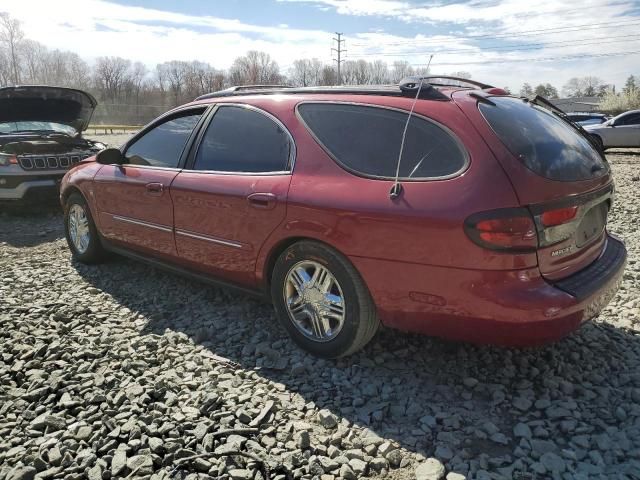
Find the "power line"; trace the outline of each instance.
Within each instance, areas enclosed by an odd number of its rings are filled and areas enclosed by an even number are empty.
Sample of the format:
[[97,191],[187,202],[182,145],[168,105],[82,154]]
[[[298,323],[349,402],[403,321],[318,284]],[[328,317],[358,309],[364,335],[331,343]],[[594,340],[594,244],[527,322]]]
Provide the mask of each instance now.
[[[518,19],[531,17],[544,16],[576,12],[582,12],[586,10],[597,8],[602,9],[604,5],[593,5],[589,6],[585,6],[577,8],[564,9],[547,11],[526,11],[523,13],[505,13],[501,11],[501,16],[511,16]],[[453,2],[439,5],[433,5],[426,8],[433,9],[454,6],[461,6],[465,4],[461,2]],[[472,5],[475,7],[484,8],[500,7],[494,2],[488,1],[488,5],[476,4]],[[609,7],[625,6],[625,2],[620,2],[616,3],[610,3],[605,6]]]
[[341,39],[342,33],[335,32],[338,38],[333,37],[333,41],[337,42],[337,49],[332,47],[331,50],[337,52],[337,59],[332,59],[337,62],[337,70],[338,84],[342,84],[341,77],[341,65],[345,60],[341,58],[341,54],[347,51],[341,47],[345,40]]
[[[599,23],[550,28],[499,34],[465,35],[460,37],[466,39],[495,39],[525,36],[533,36],[564,33],[576,31],[607,28],[632,26],[640,24],[640,20],[634,20],[629,23],[609,22],[603,22]],[[408,38],[404,41],[390,42],[384,42],[376,41],[376,45],[383,45],[387,46],[400,45],[407,45],[408,42],[433,43],[443,42],[439,39],[428,38],[422,39]],[[370,44],[354,43],[353,46],[367,46]]]
[[[524,44],[512,46],[484,46],[475,48],[459,49],[423,51],[374,52],[365,53],[354,55],[354,57],[383,56],[405,56],[422,55],[430,53],[434,51],[439,54],[451,54],[480,53],[483,51],[505,51],[509,52],[514,51],[537,50],[546,47],[559,49],[560,48],[568,48],[577,46],[594,45],[625,42],[630,38],[639,38],[640,34],[624,35],[586,39],[580,39],[569,41]],[[584,42],[582,40],[597,40],[599,41]],[[621,38],[626,40],[611,40],[609,39]]]
[[[507,63],[514,63],[529,62],[533,63],[537,62],[559,60],[570,60],[588,58],[615,57],[640,54],[640,50],[624,52],[616,52],[601,54],[584,54],[560,56],[546,57],[533,58],[498,60],[488,60],[468,62],[467,61],[440,63],[436,66],[449,66],[472,65],[500,64]],[[412,64],[416,67],[424,66],[427,64]]]

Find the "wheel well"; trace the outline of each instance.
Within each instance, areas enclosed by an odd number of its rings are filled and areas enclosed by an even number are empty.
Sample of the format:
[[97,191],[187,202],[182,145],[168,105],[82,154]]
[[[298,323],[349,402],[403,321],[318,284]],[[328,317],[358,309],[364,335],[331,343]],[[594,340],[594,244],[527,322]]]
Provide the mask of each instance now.
[[63,202],[63,206],[65,205],[64,204],[71,194],[76,193],[77,193],[84,197],[84,196],[80,190],[80,189],[75,186],[69,186],[64,192],[62,198]]
[[307,237],[292,237],[280,241],[270,252],[265,263],[263,282],[264,286],[264,290],[268,293],[270,289],[271,277],[276,260],[282,253],[286,249],[295,243],[305,240],[314,240]]
[[334,246],[320,240],[310,237],[292,237],[283,240],[276,245],[269,254],[265,264],[263,281],[264,291],[268,293],[270,290],[271,278],[275,263],[278,258],[287,248],[296,243],[302,241],[311,241],[323,244],[341,254],[346,258],[348,258],[345,254],[336,248]]

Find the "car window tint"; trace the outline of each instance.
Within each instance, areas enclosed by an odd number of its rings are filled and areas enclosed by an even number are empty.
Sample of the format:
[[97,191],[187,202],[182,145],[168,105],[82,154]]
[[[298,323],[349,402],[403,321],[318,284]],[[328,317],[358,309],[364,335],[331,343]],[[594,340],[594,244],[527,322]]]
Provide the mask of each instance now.
[[205,170],[229,172],[269,172],[284,171],[288,169],[289,157],[291,145],[289,137],[280,125],[266,115],[251,109],[232,106],[222,106],[215,114],[207,128],[197,152],[194,164],[194,170]]
[[629,114],[623,117],[620,122],[621,125],[636,125],[640,124],[640,113],[637,113],[633,114]]
[[177,167],[183,150],[190,135],[200,118],[202,111],[190,111],[189,113],[169,120],[151,129],[127,148],[125,155],[129,164],[140,165],[147,165],[173,168]]
[[[356,105],[325,103],[305,103],[298,106],[298,112],[310,130],[324,147],[339,164],[356,173],[383,178],[391,178],[395,177],[402,138],[408,114],[404,112],[384,108]],[[467,157],[459,142],[449,133],[435,123],[414,115],[409,122],[400,168],[399,177],[405,179],[421,179],[448,176],[461,170],[466,165]]]
[[608,173],[608,167],[603,158],[585,136],[549,111],[518,98],[491,96],[492,104],[481,103],[478,107],[493,131],[514,156],[528,168],[537,174],[549,179],[563,181],[575,181],[591,179]]

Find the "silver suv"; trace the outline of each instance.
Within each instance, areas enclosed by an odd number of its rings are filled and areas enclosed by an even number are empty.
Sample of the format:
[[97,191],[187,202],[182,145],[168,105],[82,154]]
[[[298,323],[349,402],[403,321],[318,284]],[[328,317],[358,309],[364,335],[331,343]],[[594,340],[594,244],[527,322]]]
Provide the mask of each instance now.
[[17,86],[0,88],[0,202],[24,203],[45,197],[57,198],[59,182],[70,167],[104,148],[101,143],[82,138],[81,134],[87,127],[97,103],[94,97],[83,91],[68,88],[44,86]]

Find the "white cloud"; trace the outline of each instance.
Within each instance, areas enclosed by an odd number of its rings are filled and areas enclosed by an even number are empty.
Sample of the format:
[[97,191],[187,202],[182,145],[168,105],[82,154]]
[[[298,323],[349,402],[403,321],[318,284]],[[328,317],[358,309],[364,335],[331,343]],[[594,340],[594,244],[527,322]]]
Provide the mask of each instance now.
[[160,10],[114,4],[103,0],[59,0],[52,2],[37,0],[22,0],[18,2],[0,0],[0,11],[6,11],[21,21],[26,35],[52,48],[72,50],[89,59],[105,55],[116,55],[142,61],[149,65],[168,60],[177,59],[206,61],[219,68],[227,68],[235,58],[251,49],[266,50],[283,65],[289,64],[295,58],[314,56],[330,61],[330,33],[319,30],[306,30],[290,28],[286,25],[269,26],[251,25],[235,19],[228,19],[211,16],[195,16]]

